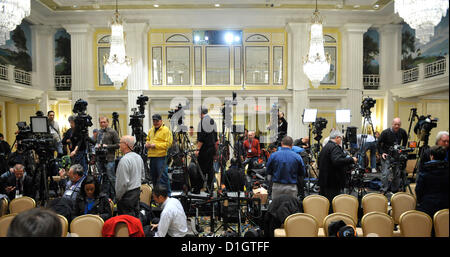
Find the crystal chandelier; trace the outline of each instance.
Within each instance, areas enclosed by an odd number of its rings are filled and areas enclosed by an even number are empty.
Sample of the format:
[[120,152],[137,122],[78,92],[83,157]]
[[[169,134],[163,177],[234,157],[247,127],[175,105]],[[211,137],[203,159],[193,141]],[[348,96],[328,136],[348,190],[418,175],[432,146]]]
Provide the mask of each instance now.
[[124,37],[123,32],[123,22],[118,12],[117,5],[117,0],[116,1],[116,9],[111,25],[111,33],[110,50],[109,57],[104,55],[105,72],[113,83],[115,88],[119,90],[126,78],[127,78],[131,71],[131,59],[126,56],[125,49]]
[[317,8],[317,0],[316,1],[316,8],[312,20],[311,30],[310,45],[309,52],[304,59],[303,70],[311,82],[314,87],[317,87],[327,74],[329,73],[331,60],[330,56],[324,52],[324,44],[322,24],[322,18]]
[[395,0],[395,12],[407,23],[408,23],[411,28],[415,29],[415,33],[416,37],[421,44],[425,44],[430,41],[434,34],[434,28],[441,20],[442,16],[445,16],[449,5],[448,0],[435,0],[431,1],[427,0]]
[[10,39],[10,32],[14,30],[16,26],[21,24],[22,19],[30,15],[30,0],[1,0],[0,3],[0,45],[5,45],[6,41]]

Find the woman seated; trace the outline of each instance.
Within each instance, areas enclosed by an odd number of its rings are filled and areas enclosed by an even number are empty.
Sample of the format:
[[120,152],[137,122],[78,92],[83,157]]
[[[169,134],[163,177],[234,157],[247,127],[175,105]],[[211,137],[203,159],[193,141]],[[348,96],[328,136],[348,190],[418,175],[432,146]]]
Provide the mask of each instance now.
[[93,176],[87,176],[82,183],[80,192],[76,199],[74,206],[72,218],[82,215],[87,214],[91,214],[98,215],[105,221],[111,217],[112,217],[112,212],[111,207],[109,201],[110,201],[104,193],[100,193],[100,188],[97,182]]

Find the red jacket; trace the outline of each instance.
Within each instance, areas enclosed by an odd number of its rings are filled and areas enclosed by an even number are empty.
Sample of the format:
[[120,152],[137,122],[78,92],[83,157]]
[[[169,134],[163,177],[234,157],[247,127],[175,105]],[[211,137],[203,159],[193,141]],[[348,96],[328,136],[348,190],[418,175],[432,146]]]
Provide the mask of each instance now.
[[[260,148],[260,144],[258,139],[254,138],[252,141],[251,146],[248,139],[244,141],[244,145],[246,157],[249,158],[256,157],[260,157],[260,152],[261,154]],[[251,152],[248,151],[251,149]]]
[[116,226],[118,222],[123,222],[127,224],[130,238],[131,237],[145,237],[141,221],[139,219],[129,215],[118,215],[107,220],[104,224],[102,230],[102,236],[105,237],[114,237],[115,235],[115,226]]

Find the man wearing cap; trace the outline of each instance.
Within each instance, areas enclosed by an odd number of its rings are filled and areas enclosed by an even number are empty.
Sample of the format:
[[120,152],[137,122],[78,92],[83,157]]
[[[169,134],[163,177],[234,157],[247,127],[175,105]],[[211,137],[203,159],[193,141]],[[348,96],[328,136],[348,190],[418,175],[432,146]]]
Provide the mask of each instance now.
[[160,114],[154,114],[152,117],[153,125],[151,129],[149,130],[145,146],[148,150],[148,155],[150,162],[150,173],[153,185],[161,184],[165,185],[168,189],[169,196],[171,195],[171,191],[167,168],[167,150],[171,147],[173,139],[172,134],[170,130],[163,122]]

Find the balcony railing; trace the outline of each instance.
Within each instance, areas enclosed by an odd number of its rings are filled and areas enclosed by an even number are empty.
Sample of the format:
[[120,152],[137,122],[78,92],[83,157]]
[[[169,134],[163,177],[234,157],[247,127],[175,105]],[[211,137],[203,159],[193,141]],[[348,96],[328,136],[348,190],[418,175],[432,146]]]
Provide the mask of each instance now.
[[364,74],[363,77],[363,81],[364,89],[377,89],[379,88],[380,80],[380,76],[377,74]]
[[426,65],[425,66],[425,72],[424,77],[427,78],[437,76],[445,73],[446,69],[446,59],[442,59]]
[[55,75],[55,86],[57,91],[70,91],[71,89],[71,75]]
[[411,69],[403,71],[403,84],[409,83],[412,82],[417,81],[419,77],[419,68],[417,67]]
[[412,82],[419,81],[437,76],[447,74],[448,76],[448,64],[449,58],[447,54],[444,58],[428,64],[421,63],[416,67],[408,70],[404,70],[402,74],[403,77],[402,82],[404,84]]
[[31,84],[31,73],[19,69],[15,69],[14,72],[14,78],[16,83],[30,86]]
[[11,65],[4,65],[0,64],[0,80],[4,80],[9,82],[13,84],[20,84],[24,85],[31,86],[32,79],[32,75],[31,72],[29,72],[15,68],[15,66]]

